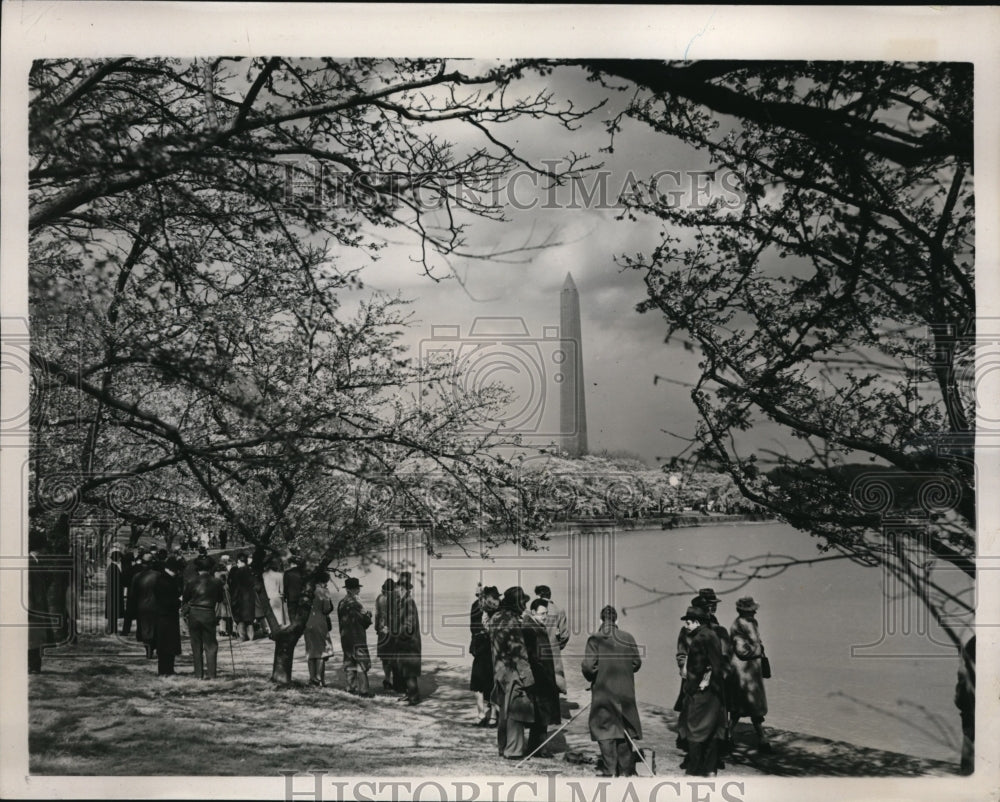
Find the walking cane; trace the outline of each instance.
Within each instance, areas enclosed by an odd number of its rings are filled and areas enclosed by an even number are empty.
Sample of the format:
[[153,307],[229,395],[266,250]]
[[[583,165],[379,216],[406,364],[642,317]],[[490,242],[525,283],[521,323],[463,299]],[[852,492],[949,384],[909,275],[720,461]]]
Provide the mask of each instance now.
[[653,767],[647,762],[642,750],[637,746],[635,742],[626,730],[623,729],[624,732],[633,749],[639,756],[642,761],[650,771],[652,776],[656,776]]
[[[234,674],[236,674],[235,660],[232,642],[232,627],[228,626],[228,637]],[[231,598],[227,586],[223,584],[223,588],[227,604],[229,608],[230,615],[232,615],[233,609],[231,602]],[[244,656],[241,639],[241,660],[248,678],[251,676]]]
[[556,730],[543,742],[530,753],[515,765],[518,769],[524,763],[531,758],[570,724],[592,704],[589,702],[583,707],[564,724]]

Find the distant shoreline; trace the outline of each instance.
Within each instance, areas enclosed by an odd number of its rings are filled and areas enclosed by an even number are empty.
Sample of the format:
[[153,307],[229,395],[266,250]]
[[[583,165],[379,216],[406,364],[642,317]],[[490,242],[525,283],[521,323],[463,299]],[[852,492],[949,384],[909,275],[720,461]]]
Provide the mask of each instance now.
[[669,531],[681,529],[711,526],[746,525],[760,525],[781,523],[780,519],[737,514],[679,513],[671,516],[638,518],[598,519],[580,521],[560,522],[552,527],[551,534],[565,534],[612,528],[627,531],[645,531],[656,530]]

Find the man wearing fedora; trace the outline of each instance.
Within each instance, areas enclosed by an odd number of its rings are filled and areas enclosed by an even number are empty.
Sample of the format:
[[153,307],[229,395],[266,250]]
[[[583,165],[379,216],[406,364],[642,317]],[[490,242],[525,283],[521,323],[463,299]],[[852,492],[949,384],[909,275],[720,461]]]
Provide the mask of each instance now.
[[719,768],[719,742],[725,737],[726,713],[723,702],[724,696],[721,643],[710,621],[710,615],[704,608],[691,605],[682,618],[685,628],[692,634],[683,671],[683,715],[689,752],[681,765],[690,776],[713,776]]
[[591,684],[592,699],[589,720],[590,738],[598,743],[604,768],[602,776],[635,776],[635,754],[632,741],[643,738],[635,694],[634,673],[638,671],[642,663],[638,647],[633,636],[617,627],[617,610],[609,605],[601,609],[601,627],[588,638],[581,667],[583,675]]
[[348,577],[345,582],[346,596],[339,602],[337,611],[345,672],[347,676],[347,689],[349,693],[369,698],[374,696],[369,689],[368,673],[371,663],[367,641],[366,630],[372,625],[372,616],[359,599],[361,585],[356,577]]
[[185,584],[182,599],[190,636],[195,678],[212,680],[216,678],[218,649],[217,634],[217,615],[218,605],[224,600],[224,587],[222,581],[213,575],[214,561],[206,555],[197,557],[193,562],[197,572],[194,578]]
[[412,595],[413,582],[411,573],[405,571],[400,573],[395,586],[397,593],[390,604],[388,627],[394,661],[394,668],[401,685],[405,684],[405,700],[412,705],[418,704],[420,700],[418,682],[421,671],[421,658],[422,650],[418,610]]
[[567,692],[564,668],[561,653],[565,648],[570,638],[567,613],[553,601],[550,587],[546,585],[537,585],[534,590],[537,597],[544,601],[547,611],[547,616],[545,624],[551,646],[558,690],[562,695]]
[[764,646],[761,639],[756,614],[759,606],[752,597],[743,597],[736,601],[738,616],[730,630],[733,649],[732,662],[734,677],[732,684],[735,696],[730,705],[730,728],[733,733],[740,717],[750,717],[758,739],[759,751],[770,751],[770,744],[763,730],[763,722],[768,710],[763,675]]

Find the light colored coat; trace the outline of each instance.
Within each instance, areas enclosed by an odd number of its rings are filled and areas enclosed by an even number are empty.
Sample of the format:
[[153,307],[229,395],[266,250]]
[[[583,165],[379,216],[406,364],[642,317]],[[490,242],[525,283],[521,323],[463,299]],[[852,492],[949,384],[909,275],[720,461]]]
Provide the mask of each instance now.
[[559,691],[565,693],[567,689],[564,668],[561,656],[561,652],[567,644],[570,638],[568,624],[568,619],[564,610],[550,601],[547,604],[546,628],[551,646],[553,663],[555,674],[555,680]]
[[736,698],[729,701],[730,712],[740,717],[747,717],[763,719],[768,711],[764,682],[761,672],[761,658],[764,653],[764,646],[760,637],[758,624],[755,618],[745,618],[741,616],[737,618],[730,629],[733,651],[731,662],[736,680],[732,684]]

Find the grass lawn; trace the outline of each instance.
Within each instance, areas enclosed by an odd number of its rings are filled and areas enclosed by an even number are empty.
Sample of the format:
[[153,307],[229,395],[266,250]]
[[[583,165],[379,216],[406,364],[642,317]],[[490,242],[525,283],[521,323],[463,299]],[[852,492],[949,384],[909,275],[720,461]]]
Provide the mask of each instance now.
[[[194,680],[192,660],[186,637],[175,677],[158,678],[155,660],[148,660],[133,636],[81,635],[77,644],[47,650],[41,674],[29,676],[29,769],[36,775],[141,776],[276,776],[280,770],[323,769],[340,776],[422,776],[451,777],[521,775],[554,770],[566,775],[593,776],[597,748],[590,740],[585,711],[552,742],[554,757],[534,758],[524,766],[497,757],[495,729],[478,728],[473,697],[468,688],[469,665],[426,661],[420,683],[423,702],[411,707],[381,689],[381,669],[370,672],[375,699],[361,699],[347,693],[339,654],[327,664],[327,688],[309,687],[303,642],[298,643],[291,686],[279,687],[269,682],[274,644],[267,639],[243,643],[220,637],[219,676],[215,681]],[[719,776],[907,776],[956,774],[959,762],[930,761],[769,727],[773,750],[770,754],[757,753],[749,723],[737,731],[737,749]],[[659,775],[676,775],[683,756],[675,747],[676,713],[639,702],[645,747],[655,751]],[[564,721],[589,703],[589,693],[571,688],[564,702]]]

